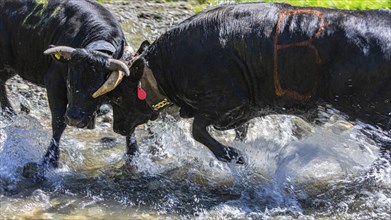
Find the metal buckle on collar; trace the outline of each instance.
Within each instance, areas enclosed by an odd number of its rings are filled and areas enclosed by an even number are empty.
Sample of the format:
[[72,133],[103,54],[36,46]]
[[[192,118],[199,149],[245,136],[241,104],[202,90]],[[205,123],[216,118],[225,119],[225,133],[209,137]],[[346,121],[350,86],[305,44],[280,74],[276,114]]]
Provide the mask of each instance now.
[[164,99],[156,104],[154,105],[152,105],[153,110],[157,111],[161,109],[162,108],[166,107],[166,106],[171,104],[166,97],[165,99]]

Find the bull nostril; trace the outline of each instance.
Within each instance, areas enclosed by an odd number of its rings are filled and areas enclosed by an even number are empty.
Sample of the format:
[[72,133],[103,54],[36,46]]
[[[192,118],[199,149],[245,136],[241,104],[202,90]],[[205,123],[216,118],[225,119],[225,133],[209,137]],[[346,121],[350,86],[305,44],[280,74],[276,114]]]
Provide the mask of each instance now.
[[81,125],[84,120],[84,114],[79,111],[72,110],[68,110],[65,117],[65,121],[68,125],[73,126],[77,126],[78,128],[80,124],[81,127]]

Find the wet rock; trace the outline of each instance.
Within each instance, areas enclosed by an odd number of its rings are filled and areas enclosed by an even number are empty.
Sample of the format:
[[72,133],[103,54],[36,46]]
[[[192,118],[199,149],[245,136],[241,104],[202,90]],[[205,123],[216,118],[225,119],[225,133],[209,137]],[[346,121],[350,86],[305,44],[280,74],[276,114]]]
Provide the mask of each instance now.
[[66,216],[65,215],[64,220],[86,220],[91,219],[87,217],[82,215],[68,215],[70,216]]
[[30,162],[26,164],[25,164],[22,171],[22,176],[26,178],[31,179],[35,182],[39,182],[44,180],[44,176],[43,175],[44,171],[43,167],[34,162]]
[[353,125],[345,120],[341,118],[337,117],[332,117],[329,123],[326,123],[324,126],[327,128],[331,129],[332,132],[336,134],[341,134],[344,132],[348,131],[353,128]]
[[171,180],[172,179],[178,182],[182,182],[186,180],[191,182],[197,185],[205,187],[210,189],[214,189],[222,187],[232,187],[234,182],[234,178],[233,176],[226,167],[222,167],[218,168],[205,165],[201,164],[187,164],[180,167],[178,167],[165,173],[165,176],[169,176]]
[[28,114],[30,113],[30,106],[29,106],[25,103],[20,103],[20,111],[25,113]]
[[144,175],[141,171],[140,173],[136,165],[129,164],[128,162],[124,162],[124,163],[119,164],[119,166],[115,167],[115,169],[108,170],[105,174],[108,176],[109,176],[116,182],[120,182],[126,180],[135,180],[140,178]]
[[293,123],[292,131],[293,135],[300,139],[304,137],[309,135],[310,133],[314,131],[314,127],[313,126],[302,119],[298,117],[296,117],[292,119],[292,125]]
[[107,114],[111,112],[111,107],[109,105],[105,104],[104,104],[100,106],[98,112],[98,116],[102,116]]
[[40,207],[35,207],[29,212],[27,212],[22,215],[24,219],[53,219],[49,213],[45,213],[45,212],[44,208]]
[[162,18],[162,16],[158,14],[150,14],[142,13],[138,15],[139,18],[148,19],[161,20]]
[[31,163],[27,163],[23,168],[22,175],[23,176],[26,178],[33,178],[36,174],[38,170],[38,166],[37,163],[29,162]]
[[104,115],[106,116],[102,117],[102,122],[105,123],[111,123],[113,120],[112,116]]
[[117,1],[109,2],[104,4],[119,20],[129,43],[132,48],[138,48],[142,41],[147,40],[153,41],[154,40],[174,25],[195,14],[194,13],[191,8],[193,3],[178,2],[174,1],[170,2],[164,1],[156,1],[131,0],[127,1]]
[[16,84],[17,89],[20,91],[25,90],[23,91],[28,91],[30,87],[25,83],[21,82],[21,83]]
[[116,138],[114,137],[104,137],[100,139],[100,142],[105,145],[111,145],[115,144],[116,140]]

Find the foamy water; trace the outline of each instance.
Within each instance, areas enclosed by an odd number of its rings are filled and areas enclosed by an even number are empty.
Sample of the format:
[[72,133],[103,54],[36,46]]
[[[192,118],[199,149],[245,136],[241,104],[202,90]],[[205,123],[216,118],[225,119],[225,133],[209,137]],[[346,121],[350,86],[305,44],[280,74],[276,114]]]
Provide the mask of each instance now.
[[[248,160],[246,165],[229,164],[218,161],[206,147],[194,141],[191,135],[191,120],[178,119],[165,113],[156,121],[137,129],[140,152],[130,165],[124,166],[125,139],[114,134],[107,123],[98,123],[97,130],[68,129],[61,144],[61,168],[46,172],[46,181],[34,182],[21,176],[21,168],[24,163],[40,160],[50,139],[50,131],[45,122],[32,116],[20,115],[10,121],[2,120],[0,135],[0,218],[41,218],[45,219],[72,218],[150,218],[241,219],[255,219],[279,217],[312,219],[317,217],[390,219],[391,209],[391,189],[390,166],[376,172],[370,172],[372,164],[378,157],[379,146],[360,132],[363,126],[359,123],[353,127],[334,112],[325,111],[320,114],[321,125],[310,124],[297,117],[273,115],[252,120],[245,142],[234,142],[234,131],[218,132],[210,128],[210,132],[220,141],[240,150]],[[103,136],[115,138],[111,143],[99,142]]]

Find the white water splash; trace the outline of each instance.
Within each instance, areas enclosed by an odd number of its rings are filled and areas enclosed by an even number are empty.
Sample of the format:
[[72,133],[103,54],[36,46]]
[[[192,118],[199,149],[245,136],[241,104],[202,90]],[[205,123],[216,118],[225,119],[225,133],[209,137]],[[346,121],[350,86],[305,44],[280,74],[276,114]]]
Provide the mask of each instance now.
[[28,162],[38,162],[41,158],[45,151],[47,143],[49,139],[48,131],[42,127],[42,126],[35,118],[27,116],[14,117],[14,121],[10,124],[0,129],[0,179],[6,180],[10,182],[16,181],[21,178],[17,175],[20,175],[19,168]]
[[[147,177],[155,177],[159,179],[148,183],[147,188],[165,192],[166,183],[162,185],[160,177],[179,186],[190,184],[193,187],[204,189],[209,193],[191,198],[194,203],[194,217],[218,219],[235,218],[266,218],[274,216],[296,217],[329,216],[351,213],[349,217],[375,216],[381,218],[386,217],[390,210],[390,170],[386,169],[375,173],[369,173],[371,165],[378,156],[378,145],[361,134],[359,126],[350,127],[340,117],[325,119],[322,125],[312,125],[294,116],[269,116],[252,120],[248,136],[245,142],[234,142],[234,131],[219,132],[210,128],[211,133],[220,141],[240,150],[248,160],[246,165],[229,164],[218,161],[208,149],[194,140],[191,135],[191,120],[176,119],[169,115],[163,115],[160,119],[145,126],[141,126],[137,131],[140,147],[140,153],[133,161],[139,175],[131,177],[137,181]],[[78,129],[71,129],[65,136],[61,144],[61,156],[62,169],[47,173],[50,186],[67,194],[89,198],[76,203],[79,209],[96,209],[112,199],[125,206],[146,205],[143,199],[133,199],[131,195],[120,191],[123,186],[117,190],[115,179],[104,170],[116,169],[123,162],[124,144],[120,138],[110,148],[97,141],[103,129],[84,132]],[[0,129],[0,180],[1,187],[11,187],[20,179],[18,168],[26,162],[39,160],[46,149],[50,132],[33,118],[24,116],[18,117],[21,122],[13,122]],[[183,199],[194,195],[183,195],[177,191],[170,191],[160,200],[164,202],[148,207],[156,210],[161,215],[171,216],[171,212],[182,206]],[[214,205],[207,205],[205,197],[222,201]],[[102,187],[107,188],[97,194],[89,191],[89,188]],[[1,202],[7,206],[15,203],[0,197]],[[160,195],[151,195],[138,191],[143,198]],[[219,193],[228,194],[230,199],[221,199]],[[354,211],[358,205],[372,212],[358,210]],[[103,196],[101,193],[113,194],[116,196]],[[44,209],[51,205],[40,203]],[[93,181],[95,177],[100,178],[98,182]],[[35,200],[33,196],[25,201]],[[350,199],[359,195],[359,199]],[[127,180],[122,184],[129,184]]]

